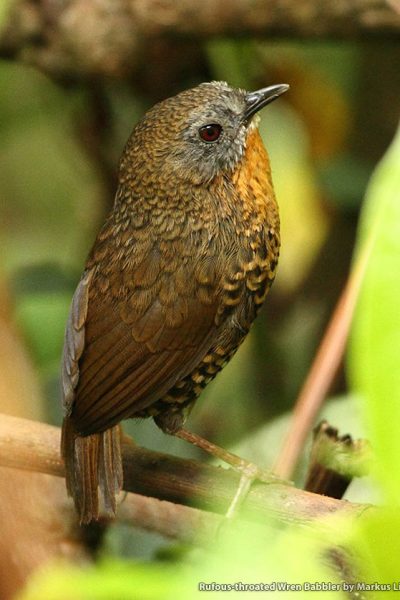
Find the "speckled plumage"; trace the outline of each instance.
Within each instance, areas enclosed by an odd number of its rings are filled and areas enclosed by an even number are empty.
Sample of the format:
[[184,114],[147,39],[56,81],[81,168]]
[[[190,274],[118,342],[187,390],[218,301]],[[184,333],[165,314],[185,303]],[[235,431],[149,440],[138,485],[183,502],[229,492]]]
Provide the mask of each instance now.
[[[74,498],[82,523],[99,516],[98,485],[101,489],[106,509],[115,512],[115,495],[123,485],[118,424],[123,418],[152,416],[164,432],[175,433],[183,424],[188,410],[205,386],[232,356],[247,333],[273,281],[279,253],[279,216],[272,185],[268,157],[253,119],[243,120],[248,94],[216,81],[184,92],[157,105],[147,113],[134,129],[121,159],[118,189],[114,207],[97,237],[75,295],[67,328],[63,362],[64,418],[62,450],[66,466],[68,490]],[[204,142],[198,137],[199,126],[222,122],[221,140],[213,144]]]

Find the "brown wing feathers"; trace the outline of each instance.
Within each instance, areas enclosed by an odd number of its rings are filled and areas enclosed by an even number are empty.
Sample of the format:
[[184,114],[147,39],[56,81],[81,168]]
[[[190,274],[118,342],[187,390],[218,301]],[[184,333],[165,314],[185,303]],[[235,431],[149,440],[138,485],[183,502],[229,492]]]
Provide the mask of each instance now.
[[[191,309],[184,323],[177,327],[169,327],[161,305],[157,300],[149,309],[149,315],[146,320],[142,318],[138,327],[124,323],[120,329],[120,338],[115,342],[115,331],[93,339],[86,347],[81,361],[82,365],[80,379],[76,392],[76,398],[73,415],[79,426],[80,433],[85,434],[101,431],[113,425],[123,418],[131,417],[161,398],[181,378],[191,372],[207,351],[214,335],[213,326],[215,307],[202,307],[198,301],[185,302]],[[103,350],[103,356],[97,360],[102,363],[100,368],[91,358],[92,353],[98,354],[99,345]],[[91,331],[90,312],[86,330]],[[86,362],[91,364],[85,369]]]
[[67,328],[64,356],[63,385],[67,416],[64,421],[62,447],[66,466],[68,490],[74,498],[82,521],[89,521],[99,515],[97,488],[100,486],[105,507],[111,514],[115,511],[115,495],[122,486],[122,471],[118,424],[122,419],[133,416],[163,397],[174,384],[193,370],[207,352],[215,336],[216,303],[210,296],[206,281],[197,282],[196,291],[190,269],[178,268],[175,273],[167,272],[160,273],[160,254],[153,246],[149,257],[128,277],[126,272],[116,271],[118,280],[104,283],[95,266],[84,275],[75,293]]

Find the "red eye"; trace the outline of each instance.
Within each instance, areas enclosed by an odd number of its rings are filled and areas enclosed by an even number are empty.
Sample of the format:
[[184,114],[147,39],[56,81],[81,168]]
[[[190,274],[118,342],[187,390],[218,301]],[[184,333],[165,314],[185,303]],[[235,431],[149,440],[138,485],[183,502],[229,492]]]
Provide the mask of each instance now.
[[214,142],[218,140],[221,134],[222,130],[222,126],[218,124],[207,124],[209,125],[202,126],[199,130],[199,134],[202,140],[208,142]]

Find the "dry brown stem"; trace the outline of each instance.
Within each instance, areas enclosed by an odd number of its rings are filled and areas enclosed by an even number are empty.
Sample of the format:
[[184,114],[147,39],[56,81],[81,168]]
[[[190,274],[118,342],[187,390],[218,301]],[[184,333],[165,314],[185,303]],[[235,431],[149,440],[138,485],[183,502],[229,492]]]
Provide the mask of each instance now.
[[301,389],[296,402],[288,431],[278,460],[274,468],[274,472],[281,477],[288,478],[292,476],[307,437],[314,425],[316,418],[330,388],[342,360],[354,313],[372,247],[371,240],[362,250],[357,258],[333,313],[308,374]]

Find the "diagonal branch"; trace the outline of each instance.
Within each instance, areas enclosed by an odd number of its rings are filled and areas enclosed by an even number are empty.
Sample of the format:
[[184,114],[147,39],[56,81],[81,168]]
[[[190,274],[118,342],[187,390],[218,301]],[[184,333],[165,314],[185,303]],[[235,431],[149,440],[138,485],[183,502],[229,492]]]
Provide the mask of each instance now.
[[[214,512],[225,512],[235,492],[239,479],[238,474],[231,470],[203,464],[193,460],[183,459],[140,448],[127,439],[123,446],[124,476],[124,489],[130,492],[189,506],[194,506]],[[356,517],[361,515],[368,507],[367,505],[355,504],[314,494],[297,489],[289,485],[256,483],[252,487],[242,509],[242,517],[262,523],[268,518],[280,522],[310,525],[315,519],[330,515],[339,511]],[[58,476],[64,476],[64,467],[59,454],[60,429],[49,425],[13,417],[1,415],[0,426],[0,466],[11,467],[31,471],[36,471]],[[121,509],[125,519],[133,507],[128,501],[127,507]],[[146,519],[146,511],[141,510],[142,518]],[[198,514],[195,518],[197,525],[201,520]],[[186,513],[182,517],[186,519],[191,516]],[[142,521],[141,526],[146,527],[146,523]]]

